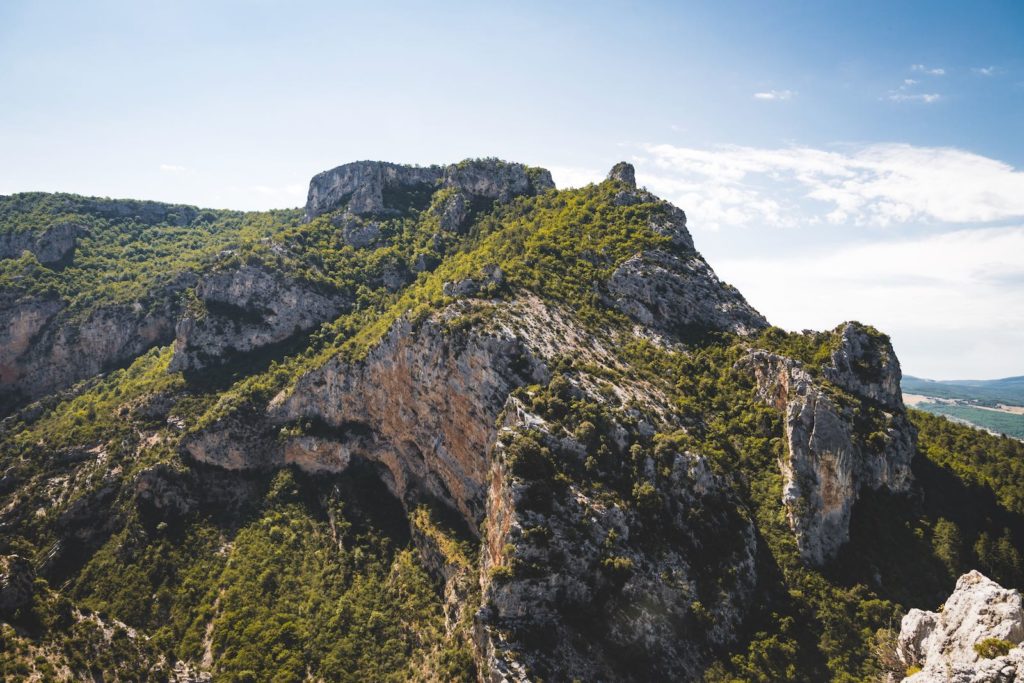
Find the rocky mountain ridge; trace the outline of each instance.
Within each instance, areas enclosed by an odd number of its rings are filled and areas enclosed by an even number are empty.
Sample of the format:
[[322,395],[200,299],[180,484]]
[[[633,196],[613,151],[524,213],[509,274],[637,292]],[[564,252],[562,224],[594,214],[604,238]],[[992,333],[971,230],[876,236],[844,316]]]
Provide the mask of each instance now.
[[[0,524],[9,538],[1,549],[41,576],[28,595],[12,578],[9,637],[27,652],[60,637],[101,649],[112,647],[77,631],[68,599],[108,611],[132,629],[132,676],[159,677],[172,670],[233,679],[298,676],[488,680],[725,680],[759,670],[788,678],[879,672],[862,634],[882,629],[897,607],[886,598],[897,584],[890,571],[869,566],[848,585],[836,563],[880,504],[913,506],[930,497],[935,475],[918,467],[917,432],[901,400],[899,363],[887,336],[856,322],[825,333],[790,334],[772,327],[695,249],[684,212],[637,186],[632,166],[618,163],[603,183],[558,192],[545,170],[487,159],[431,168],[357,161],[314,176],[305,211],[239,215],[136,203],[89,213],[90,201],[48,200],[29,213],[22,197],[8,213],[45,225],[74,216],[84,227],[68,263],[47,265],[33,250],[6,257],[0,313],[9,322],[0,357],[0,382],[11,414],[1,428]],[[161,232],[177,235],[167,276],[128,270],[124,286],[107,287],[91,273],[138,253],[133,237]],[[362,580],[418,603],[373,607],[383,640],[356,628],[348,615],[372,598],[355,592]],[[283,568],[302,574],[322,565],[322,574],[305,578],[332,601],[311,597]],[[262,593],[269,612],[258,618],[245,591]],[[277,633],[255,650],[243,630]],[[999,521],[985,521],[978,532],[999,534]],[[327,622],[337,637],[315,645]],[[31,631],[28,612],[49,628]],[[831,634],[818,642],[815,622]]]

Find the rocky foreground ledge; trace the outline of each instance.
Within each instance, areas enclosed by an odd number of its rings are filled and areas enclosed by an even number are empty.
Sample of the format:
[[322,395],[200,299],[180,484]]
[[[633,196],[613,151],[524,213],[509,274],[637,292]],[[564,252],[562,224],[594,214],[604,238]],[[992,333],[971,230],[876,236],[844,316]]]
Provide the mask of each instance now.
[[910,675],[902,680],[911,683],[1008,683],[1024,680],[1024,604],[1019,591],[1004,588],[977,571],[972,571],[960,577],[952,594],[938,613],[913,608],[903,619],[898,641],[897,654]]

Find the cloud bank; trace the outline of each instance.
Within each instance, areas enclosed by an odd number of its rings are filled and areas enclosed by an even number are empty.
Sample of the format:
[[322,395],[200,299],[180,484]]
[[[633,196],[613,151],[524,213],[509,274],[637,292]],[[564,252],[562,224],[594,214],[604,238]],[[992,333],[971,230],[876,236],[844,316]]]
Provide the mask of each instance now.
[[689,211],[695,225],[712,229],[733,225],[759,225],[788,226],[819,223],[887,226],[905,223],[985,223],[1024,217],[1024,173],[1001,161],[954,148],[918,147],[905,144],[875,144],[838,152],[806,147],[766,148],[731,146],[706,149],[653,144],[645,146],[638,162],[641,181]]

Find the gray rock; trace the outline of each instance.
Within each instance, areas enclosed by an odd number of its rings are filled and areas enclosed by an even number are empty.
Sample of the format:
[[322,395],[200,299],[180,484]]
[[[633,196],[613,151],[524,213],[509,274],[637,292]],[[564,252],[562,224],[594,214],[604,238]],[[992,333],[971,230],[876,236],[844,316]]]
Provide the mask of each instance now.
[[[938,613],[913,608],[903,619],[897,643],[897,655],[905,666],[920,666],[921,671],[903,680],[914,683],[1010,683],[1024,678],[1024,603],[1018,591],[1003,588],[976,570],[959,577],[955,589]],[[1013,646],[1006,655],[985,659],[975,649],[975,645],[989,638],[1007,641]]]
[[864,326],[854,322],[844,324],[839,348],[833,352],[830,363],[823,368],[824,376],[837,385],[855,394],[866,397],[892,410],[902,410],[903,406],[900,384],[902,375],[899,363],[888,337],[871,332]]
[[[568,491],[554,499],[549,513],[529,504],[529,484],[504,470],[504,441],[497,441],[493,457],[481,574],[486,608],[478,615],[477,646],[493,680],[698,680],[711,653],[734,639],[756,584],[755,557],[757,544],[753,524],[741,514],[727,481],[712,472],[705,458],[687,452],[674,455],[670,477],[657,488],[661,507],[656,523],[677,541],[654,554],[644,547],[644,526],[649,523],[636,508],[602,505],[585,486],[570,482]],[[546,444],[556,450],[559,438],[547,433],[545,423],[511,400],[503,430],[506,434],[525,428],[541,433]],[[732,577],[726,585],[712,589],[701,585],[700,572]],[[546,633],[544,650],[520,638],[518,634]],[[633,653],[636,663],[626,675],[618,667],[622,652]],[[496,566],[538,568],[513,571],[512,577],[494,580]],[[716,542],[726,528],[732,544]],[[543,530],[544,542],[531,541],[537,530]]]
[[10,616],[18,609],[27,605],[31,602],[34,590],[35,571],[30,561],[17,555],[0,556],[0,615]]
[[400,199],[415,196],[427,201],[433,192],[442,188],[450,188],[456,191],[441,207],[442,225],[447,231],[462,231],[473,199],[506,202],[517,196],[538,194],[555,187],[548,171],[493,159],[465,160],[446,167],[416,167],[376,161],[353,162],[319,174],[311,179],[306,208],[307,220],[330,211],[344,209],[347,213],[358,216],[377,215],[399,215],[404,207]]
[[877,489],[883,486],[894,492],[906,492],[913,481],[910,466],[915,450],[915,433],[902,408],[885,416],[887,423],[881,445],[857,437],[852,408],[839,406],[798,362],[764,351],[753,351],[736,366],[753,374],[760,399],[783,412],[787,450],[780,465],[784,479],[783,501],[803,559],[812,565],[820,565],[833,558],[849,537],[849,523],[852,509],[862,487]]
[[159,464],[141,471],[137,476],[134,483],[134,496],[136,505],[142,515],[149,520],[164,521],[172,521],[186,517],[197,509],[198,502],[191,489],[188,473],[176,470],[165,464]]
[[522,164],[506,162],[494,159],[465,160],[445,168],[443,186],[453,188],[470,196],[506,202],[518,196],[538,194],[555,187],[549,171],[542,169],[532,169]]
[[63,222],[49,227],[40,232],[35,231],[11,232],[0,233],[0,258],[19,258],[24,251],[32,252],[41,264],[48,266],[65,265],[72,260],[78,237],[84,232],[84,228],[77,223]]
[[606,179],[623,183],[629,187],[634,189],[636,188],[635,171],[633,165],[623,161],[615,164],[610,171]]
[[232,353],[244,353],[287,340],[298,332],[305,332],[341,313],[349,304],[348,299],[340,294],[324,291],[306,282],[292,279],[281,273],[258,266],[245,265],[234,269],[215,272],[205,276],[196,287],[196,294],[206,307],[205,314],[187,314],[177,325],[173,356],[170,366],[171,371],[195,371],[225,362]]
[[356,215],[366,215],[381,214],[392,208],[385,205],[385,193],[421,190],[430,190],[436,187],[442,176],[443,170],[438,166],[423,167],[405,166],[381,161],[359,161],[343,165],[316,175],[310,182],[306,208],[307,220],[326,212],[343,207],[350,213]]
[[767,326],[767,321],[747,303],[737,290],[721,282],[707,263],[696,252],[684,255],[657,250],[638,254],[619,265],[608,280],[607,287],[610,303],[637,322],[656,331],[686,338],[709,331],[751,334]]
[[442,288],[442,293],[446,296],[458,298],[475,296],[486,291],[501,287],[505,282],[505,276],[500,267],[495,264],[490,264],[483,267],[479,278],[465,278],[461,280],[445,282]]
[[19,295],[15,292],[0,293],[0,402],[0,411],[68,387],[78,381],[126,363],[152,347],[170,342],[174,333],[174,322],[178,314],[178,301],[172,292],[180,285],[170,284],[160,293],[156,302],[145,305],[141,302],[108,305],[94,309],[84,316],[67,309],[64,301],[55,296]]

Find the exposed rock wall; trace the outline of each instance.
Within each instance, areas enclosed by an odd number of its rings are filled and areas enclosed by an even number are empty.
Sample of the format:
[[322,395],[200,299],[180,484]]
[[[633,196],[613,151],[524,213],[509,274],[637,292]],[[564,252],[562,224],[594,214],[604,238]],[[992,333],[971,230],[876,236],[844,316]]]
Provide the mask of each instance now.
[[0,295],[0,410],[9,409],[22,401],[35,399],[67,387],[80,380],[126,363],[153,346],[170,343],[179,307],[173,297],[149,310],[140,302],[117,304],[96,309],[82,318],[66,310],[63,300],[53,297]]
[[450,188],[455,191],[442,208],[442,225],[451,230],[462,230],[470,206],[475,199],[506,202],[517,196],[536,194],[555,187],[549,172],[542,169],[530,169],[523,164],[489,160],[470,160],[444,167],[436,166],[420,167],[373,161],[352,162],[318,174],[310,182],[306,208],[307,219],[342,208],[348,213],[356,216],[400,214],[403,207],[392,197],[407,196],[411,193],[422,193],[427,199],[437,189]]
[[737,290],[721,282],[707,263],[696,252],[686,255],[656,250],[638,254],[624,262],[614,271],[607,283],[610,301],[615,307],[639,323],[663,333],[687,337],[709,331],[721,331],[748,335],[767,326],[767,320],[749,305]]
[[[885,423],[879,438],[871,440],[857,434],[851,406],[843,405],[807,372],[799,362],[764,351],[752,351],[739,365],[754,375],[760,399],[783,412],[786,451],[780,464],[784,479],[783,500],[802,555],[810,563],[820,565],[833,558],[849,537],[849,522],[853,506],[862,487],[879,488],[883,486],[894,492],[907,491],[912,481],[910,466],[915,450],[915,435],[902,407],[880,414]],[[863,387],[838,370],[831,373],[845,385],[865,389],[865,398],[880,394],[877,387]],[[898,395],[883,394],[887,405],[899,402]]]
[[[940,612],[912,609],[902,620],[898,643],[897,654],[905,666],[919,666],[921,671],[905,679],[908,683],[1010,683],[1024,679],[1024,602],[1019,591],[1003,588],[977,571],[972,571],[960,577],[954,590]],[[986,657],[974,647],[987,639],[1006,641],[1011,648],[1004,656]]]
[[[546,423],[513,399],[508,406],[502,435],[491,458],[486,534],[481,555],[481,579],[485,606],[478,617],[477,644],[488,681],[571,680],[699,680],[709,653],[734,639],[756,584],[755,556],[757,543],[752,523],[740,511],[727,482],[712,473],[705,459],[692,453],[675,454],[667,480],[656,486],[660,509],[656,512],[605,504],[594,491],[577,483],[567,483],[567,490],[547,493],[548,481],[532,482],[513,475],[506,464],[505,443],[519,429],[533,429],[558,459],[573,458],[574,450],[561,435],[551,433]],[[659,543],[659,552],[650,552],[652,525],[672,543]],[[720,584],[708,577],[728,578]]]
[[317,325],[334,318],[351,304],[346,297],[285,276],[261,267],[247,265],[231,270],[217,272],[203,277],[196,287],[196,294],[206,309],[202,315],[186,314],[176,326],[175,350],[171,370],[195,371],[221,363],[233,354],[245,353],[286,340],[297,333],[309,331]]
[[355,365],[335,359],[301,379],[292,394],[276,398],[271,413],[275,422],[317,421],[336,431],[336,438],[352,454],[385,464],[396,493],[403,500],[422,492],[444,501],[460,511],[474,529],[483,517],[487,462],[485,454],[495,435],[495,422],[512,388],[545,379],[547,370],[518,338],[496,331],[462,333],[447,329],[444,319],[429,319],[417,327],[404,318],[394,325],[386,337]]
[[0,258],[17,258],[25,251],[30,251],[41,264],[49,266],[56,266],[68,263],[73,257],[77,239],[84,229],[76,223],[62,222],[49,227],[40,232],[34,231],[10,232],[0,233]]

